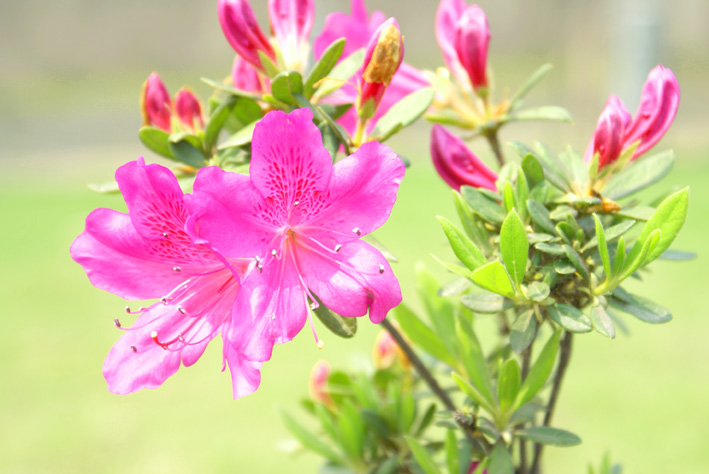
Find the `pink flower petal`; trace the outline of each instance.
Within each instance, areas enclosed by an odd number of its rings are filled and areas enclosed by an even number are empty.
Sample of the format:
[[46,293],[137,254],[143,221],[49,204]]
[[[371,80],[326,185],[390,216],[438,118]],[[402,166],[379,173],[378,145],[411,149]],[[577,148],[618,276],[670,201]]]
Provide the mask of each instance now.
[[279,43],[284,44],[292,39],[298,41],[307,40],[311,32],[313,24],[315,12],[313,0],[268,0],[269,15],[273,32]]
[[456,25],[458,21],[462,16],[467,6],[465,0],[441,0],[436,14],[435,25],[435,33],[437,41],[443,53],[445,61],[449,70],[455,74],[462,69],[458,56],[455,44],[456,40]]
[[239,355],[237,351],[229,346],[225,340],[225,359],[227,363],[232,377],[233,397],[235,399],[248,395],[256,391],[260,384],[261,378],[261,370],[263,363],[248,360]]
[[459,190],[461,186],[467,185],[495,190],[498,175],[476,156],[470,150],[460,138],[447,131],[444,127],[437,124],[432,128],[431,141],[431,153],[434,166],[443,180],[454,189]]

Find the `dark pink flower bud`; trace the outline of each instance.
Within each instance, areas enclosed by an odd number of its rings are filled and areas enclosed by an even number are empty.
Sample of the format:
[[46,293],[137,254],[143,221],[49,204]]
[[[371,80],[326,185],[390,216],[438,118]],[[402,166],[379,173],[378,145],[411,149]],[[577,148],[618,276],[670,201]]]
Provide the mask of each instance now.
[[490,37],[490,33],[486,16],[482,9],[476,5],[470,5],[463,13],[456,25],[455,48],[460,62],[467,73],[475,90],[488,85],[486,70],[488,48]]
[[463,185],[485,188],[495,190],[495,185],[498,175],[469,150],[462,140],[449,132],[441,126],[437,124],[433,126],[431,140],[431,153],[434,165],[440,176],[448,185],[457,190]]
[[260,51],[271,59],[275,59],[275,54],[271,45],[259,26],[250,4],[248,0],[218,0],[218,17],[225,36],[232,48],[243,58],[259,70],[264,70],[258,53]]
[[263,84],[257,70],[250,64],[237,55],[234,61],[232,71],[232,76],[233,86],[237,89],[248,92],[260,94],[266,92]]
[[312,368],[309,379],[309,394],[312,400],[318,402],[325,404],[327,406],[333,406],[333,401],[327,390],[327,382],[331,372],[329,365],[326,361],[319,361]]
[[659,65],[649,73],[648,78],[643,88],[640,104],[634,118],[625,133],[625,148],[637,141],[641,142],[633,155],[633,160],[647,151],[655,145],[669,128],[677,112],[680,95],[680,90],[678,82],[671,70]]
[[309,44],[308,39],[313,26],[315,11],[313,0],[269,0],[268,5],[272,31],[281,49],[284,58],[291,69],[301,69],[305,64],[309,50]]
[[175,112],[182,125],[188,130],[193,131],[204,128],[204,124],[201,107],[199,101],[192,91],[188,88],[185,87],[180,89],[176,95],[174,101]]
[[157,73],[152,73],[148,78],[143,85],[141,96],[141,110],[143,118],[143,124],[146,126],[153,126],[168,132],[171,130],[171,100],[168,92],[163,82]]
[[371,37],[366,49],[359,97],[357,103],[357,110],[360,117],[370,118],[374,115],[387,87],[391,84],[392,79],[403,61],[404,51],[403,39],[395,18],[390,18],[380,25]]
[[595,153],[599,153],[599,157],[598,170],[602,169],[606,166],[616,161],[622,152],[624,147],[625,128],[630,124],[631,117],[621,100],[614,95],[611,95],[606,104],[598,120],[593,140],[593,148],[588,154],[589,161]]

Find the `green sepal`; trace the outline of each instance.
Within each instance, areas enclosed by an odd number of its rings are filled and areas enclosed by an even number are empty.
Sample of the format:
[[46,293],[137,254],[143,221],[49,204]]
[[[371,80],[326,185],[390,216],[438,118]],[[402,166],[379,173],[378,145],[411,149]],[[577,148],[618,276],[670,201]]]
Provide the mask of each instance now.
[[265,52],[261,50],[257,50],[258,55],[262,66],[267,77],[272,78],[276,76],[280,73],[280,69],[273,61]]

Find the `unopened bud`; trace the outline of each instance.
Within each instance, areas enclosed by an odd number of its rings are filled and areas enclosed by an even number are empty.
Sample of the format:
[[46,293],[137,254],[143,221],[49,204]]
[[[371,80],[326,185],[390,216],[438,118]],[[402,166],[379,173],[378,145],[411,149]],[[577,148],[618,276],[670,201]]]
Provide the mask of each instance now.
[[441,177],[448,185],[457,190],[464,185],[495,190],[498,175],[473,153],[460,138],[454,135],[441,126],[436,124],[432,129],[430,150],[434,166]]
[[593,139],[593,148],[590,156],[598,152],[599,156],[598,169],[601,170],[606,166],[616,161],[622,152],[624,145],[624,132],[630,121],[630,115],[621,100],[614,95],[611,95],[606,104],[603,111],[599,117]]
[[147,79],[143,85],[140,102],[144,125],[157,127],[167,132],[171,130],[171,100],[168,92],[163,82],[157,73],[152,73]]
[[191,131],[195,131],[204,128],[204,120],[203,122],[201,107],[199,101],[192,91],[187,88],[181,88],[176,95],[174,102],[175,112],[179,120],[184,127]]
[[486,71],[488,47],[490,38],[490,32],[486,16],[482,9],[476,5],[472,5],[466,8],[456,25],[455,47],[459,60],[469,77],[472,85],[475,90],[486,87],[488,84]]
[[333,401],[328,392],[327,391],[327,382],[331,372],[330,368],[327,362],[323,361],[319,361],[312,368],[309,379],[309,393],[312,400],[329,406],[333,406]]
[[248,0],[218,0],[218,17],[225,37],[234,50],[243,58],[259,70],[263,71],[263,67],[258,53],[261,52],[270,58],[275,60],[275,54],[273,48],[259,26],[250,4]]

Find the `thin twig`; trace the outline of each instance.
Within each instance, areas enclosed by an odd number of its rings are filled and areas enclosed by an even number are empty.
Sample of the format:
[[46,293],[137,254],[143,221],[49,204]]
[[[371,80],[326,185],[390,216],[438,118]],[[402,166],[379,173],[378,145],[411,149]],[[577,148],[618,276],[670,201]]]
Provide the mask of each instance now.
[[497,128],[493,128],[484,132],[483,133],[491,147],[498,163],[501,169],[505,165],[505,161],[504,156],[502,152],[497,133]]
[[[520,461],[519,474],[527,474],[527,455],[526,442],[523,438],[519,438],[519,445]],[[521,353],[522,357],[521,380],[525,380],[527,377],[529,372],[531,361],[531,345]]]
[[[385,318],[381,324],[389,333],[406,355],[419,374],[426,382],[429,387],[443,403],[447,409],[455,414],[457,410],[452,400],[449,396],[446,391],[442,389],[429,370],[424,365],[407,342],[395,327]],[[491,449],[490,444],[477,429],[473,428],[471,433],[471,428],[455,417],[457,423],[463,430],[470,442],[480,449],[487,454]]]
[[[561,352],[558,366],[556,374],[554,378],[552,389],[544,419],[543,426],[548,426],[550,425],[560,389],[561,383],[569,361],[572,347],[572,338],[573,334],[567,331],[561,342]],[[539,466],[543,449],[543,444],[536,444],[535,446],[533,463],[531,469],[531,474],[539,474],[540,470]]]

